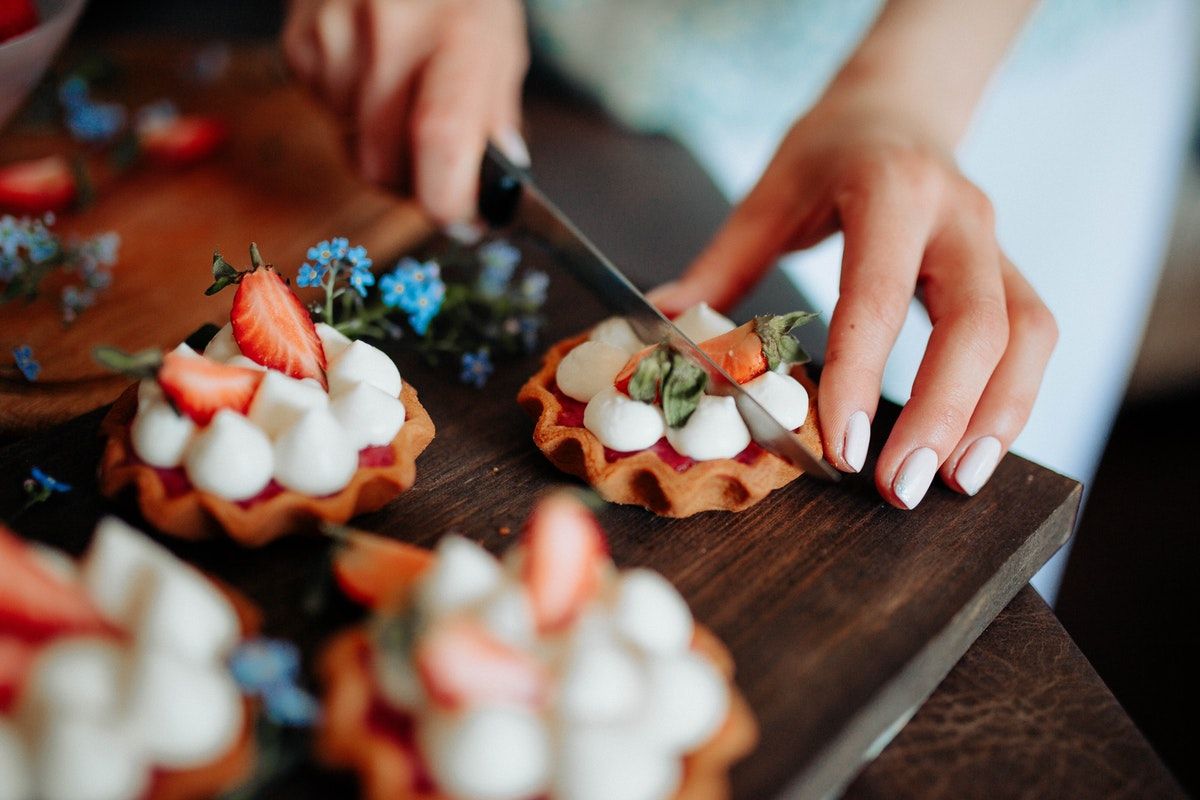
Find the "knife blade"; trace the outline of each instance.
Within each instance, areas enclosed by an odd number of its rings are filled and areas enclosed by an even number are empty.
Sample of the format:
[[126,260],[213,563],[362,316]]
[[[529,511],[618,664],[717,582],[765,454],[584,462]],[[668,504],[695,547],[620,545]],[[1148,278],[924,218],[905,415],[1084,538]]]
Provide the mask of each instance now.
[[537,187],[528,172],[515,166],[490,142],[486,149],[481,175],[479,210],[484,219],[493,226],[515,225],[524,229],[551,247],[571,274],[591,289],[611,311],[627,318],[635,333],[645,342],[665,342],[701,366],[709,375],[709,392],[732,397],[754,441],[766,450],[819,479],[838,481],[841,475],[807,447],[799,437],[776,420],[723,369],[654,306],[644,296]]

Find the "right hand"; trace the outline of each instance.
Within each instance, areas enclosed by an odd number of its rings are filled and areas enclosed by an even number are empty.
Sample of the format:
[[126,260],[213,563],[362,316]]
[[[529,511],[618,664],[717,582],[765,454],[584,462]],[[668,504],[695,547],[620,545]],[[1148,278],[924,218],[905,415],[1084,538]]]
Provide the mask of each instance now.
[[372,182],[410,190],[437,221],[445,225],[474,218],[480,162],[489,137],[516,163],[526,166],[529,158],[519,131],[522,85],[529,61],[522,4],[517,0],[292,0],[282,37],[287,60],[297,75],[336,112],[351,120],[351,149],[361,174]]

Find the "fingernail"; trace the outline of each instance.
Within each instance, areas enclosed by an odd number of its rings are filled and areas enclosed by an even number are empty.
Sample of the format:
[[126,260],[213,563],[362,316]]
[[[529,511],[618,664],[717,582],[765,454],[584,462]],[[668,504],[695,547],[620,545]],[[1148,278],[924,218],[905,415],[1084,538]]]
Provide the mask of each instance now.
[[515,166],[525,169],[531,167],[531,159],[527,144],[517,128],[509,127],[501,131],[496,136],[495,143],[500,150]]
[[870,423],[866,413],[860,410],[850,416],[846,424],[842,454],[842,458],[854,472],[860,472],[864,465],[868,450],[870,438]]
[[893,483],[894,494],[906,509],[912,510],[919,504],[925,495],[932,481],[938,466],[938,457],[935,451],[927,447],[921,447],[908,455]]
[[471,246],[475,244],[483,237],[485,230],[482,226],[473,222],[461,221],[448,224],[442,229],[445,235],[462,245]]
[[1001,443],[995,437],[985,436],[975,441],[961,458],[954,472],[954,479],[968,495],[974,496],[989,479],[998,464],[1002,449]]

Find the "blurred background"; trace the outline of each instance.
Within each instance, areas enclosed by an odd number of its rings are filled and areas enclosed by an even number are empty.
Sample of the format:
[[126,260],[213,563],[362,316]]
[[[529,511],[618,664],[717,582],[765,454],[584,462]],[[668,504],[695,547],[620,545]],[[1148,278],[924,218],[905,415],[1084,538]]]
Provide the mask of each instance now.
[[[1197,643],[1192,610],[1200,606],[1196,566],[1200,552],[1200,475],[1195,458],[1200,449],[1200,163],[1200,139],[1196,138],[1183,176],[1171,241],[1156,299],[1134,373],[1083,514],[1055,610],[1063,624],[1188,790],[1199,792],[1192,725],[1196,712],[1193,663],[1184,655]],[[85,11],[75,39],[98,41],[109,35],[146,31],[201,38],[258,39],[277,36],[284,8],[281,2],[124,2],[97,0]]]

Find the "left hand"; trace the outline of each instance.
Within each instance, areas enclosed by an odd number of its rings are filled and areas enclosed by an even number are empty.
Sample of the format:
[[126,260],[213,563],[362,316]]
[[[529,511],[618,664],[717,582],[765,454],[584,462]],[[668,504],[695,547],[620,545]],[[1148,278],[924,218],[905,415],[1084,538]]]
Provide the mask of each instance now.
[[919,291],[934,327],[911,394],[879,457],[875,477],[880,494],[896,507],[911,509],[921,501],[937,470],[950,488],[969,494],[977,492],[1023,427],[1031,409],[1058,332],[1052,315],[1000,248],[995,237],[993,210],[986,196],[958,171],[948,145],[883,93],[860,91],[829,95],[791,129],[762,177],[705,251],[677,282],[657,289],[650,297],[668,314],[679,313],[702,299],[721,309],[734,304],[784,252],[809,247],[841,229],[845,239],[840,298],[834,310],[818,401],[826,456],[839,470],[857,472],[864,466],[872,421],[877,409],[884,365],[902,326],[912,297]]

